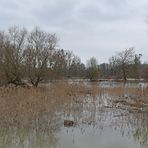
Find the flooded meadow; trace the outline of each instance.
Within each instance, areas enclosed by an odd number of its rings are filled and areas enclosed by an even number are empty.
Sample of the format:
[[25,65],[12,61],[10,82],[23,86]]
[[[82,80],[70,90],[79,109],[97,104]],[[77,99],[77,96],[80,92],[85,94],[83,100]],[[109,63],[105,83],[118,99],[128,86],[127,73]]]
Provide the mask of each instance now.
[[5,148],[81,148],[126,148],[148,148],[148,87],[142,90],[138,87],[138,83],[126,83],[126,84],[119,82],[97,82],[93,83],[87,82],[59,83],[51,83],[46,86],[41,86],[38,88],[23,88],[11,86],[6,88],[2,87],[0,89],[0,142],[0,147]]

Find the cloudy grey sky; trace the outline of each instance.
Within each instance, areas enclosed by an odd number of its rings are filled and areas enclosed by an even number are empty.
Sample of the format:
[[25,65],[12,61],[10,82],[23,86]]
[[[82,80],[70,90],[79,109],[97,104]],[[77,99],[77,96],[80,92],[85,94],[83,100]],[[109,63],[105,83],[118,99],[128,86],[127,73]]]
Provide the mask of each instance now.
[[39,26],[43,29],[52,32],[56,33],[60,40],[58,44],[60,48],[71,50],[82,59],[83,63],[92,56],[95,56],[98,60],[99,63],[104,62],[108,62],[108,58],[118,52],[130,47],[135,47],[136,52],[143,54],[142,60],[148,62],[148,23],[146,23],[148,14],[148,0],[0,0],[0,28],[4,29],[13,25],[23,26],[31,30],[35,26]]

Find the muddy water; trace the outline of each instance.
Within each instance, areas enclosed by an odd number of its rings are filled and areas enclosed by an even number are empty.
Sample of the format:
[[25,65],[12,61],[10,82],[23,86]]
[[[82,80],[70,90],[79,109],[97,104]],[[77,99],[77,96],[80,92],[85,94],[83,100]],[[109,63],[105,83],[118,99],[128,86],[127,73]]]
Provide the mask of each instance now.
[[[79,96],[79,98],[74,98],[68,102],[66,102],[51,113],[47,113],[42,115],[36,120],[28,126],[24,125],[1,125],[0,130],[0,148],[148,148],[148,112],[131,111],[130,109],[124,106],[113,106],[111,100],[119,96],[113,96],[106,93],[94,97],[87,94],[84,96]],[[65,121],[70,122],[64,124],[64,120]],[[68,123],[72,122],[72,124]]]

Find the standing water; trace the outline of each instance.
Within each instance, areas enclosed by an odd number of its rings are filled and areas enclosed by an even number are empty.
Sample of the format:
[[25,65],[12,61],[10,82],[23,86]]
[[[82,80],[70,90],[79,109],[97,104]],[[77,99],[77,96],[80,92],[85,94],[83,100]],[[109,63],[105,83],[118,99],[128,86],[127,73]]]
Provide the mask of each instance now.
[[[3,148],[148,148],[148,123],[147,110],[141,111],[143,110],[134,108],[133,110],[129,109],[129,106],[125,104],[124,100],[119,100],[117,104],[113,104],[113,100],[119,99],[119,96],[110,93],[104,92],[97,96],[93,96],[89,94],[84,95],[77,99],[73,98],[70,102],[64,103],[64,105],[60,105],[52,112],[41,115],[39,119],[34,121],[31,125],[27,126],[19,125],[1,125],[0,132],[0,147]],[[104,87],[107,87],[108,84],[100,84]],[[120,103],[124,102],[124,104],[124,105]]]

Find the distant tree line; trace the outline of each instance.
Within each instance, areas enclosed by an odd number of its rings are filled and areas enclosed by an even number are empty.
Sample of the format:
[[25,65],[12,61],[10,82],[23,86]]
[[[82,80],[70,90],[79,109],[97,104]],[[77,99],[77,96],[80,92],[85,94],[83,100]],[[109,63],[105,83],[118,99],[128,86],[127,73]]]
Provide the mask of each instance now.
[[104,63],[100,65],[100,68],[102,73],[102,77],[109,78],[119,79],[123,79],[126,83],[127,78],[129,78],[138,79],[143,78],[147,79],[148,77],[148,64],[142,64],[141,62],[141,58],[142,54],[136,54],[134,48],[128,48],[130,49],[126,49],[109,58],[109,63]]
[[122,78],[125,82],[128,77],[137,78],[142,78],[140,77],[148,78],[148,65],[146,64],[142,65],[140,59],[142,55],[140,54],[136,55],[133,48],[126,49],[125,51],[120,52],[113,56],[109,59],[109,63],[103,64],[98,65],[97,58],[92,57],[88,60],[86,65],[82,63],[80,58],[72,53],[71,51],[62,49],[58,49],[57,46],[58,40],[56,35],[44,31],[37,27],[35,27],[31,32],[26,29],[15,26],[10,28],[7,30],[1,30],[0,33],[0,80],[1,84],[8,84],[12,83],[16,85],[24,85],[26,81],[30,83],[34,86],[38,86],[39,82],[48,80],[52,79],[75,78],[88,78],[93,81],[99,78]]

